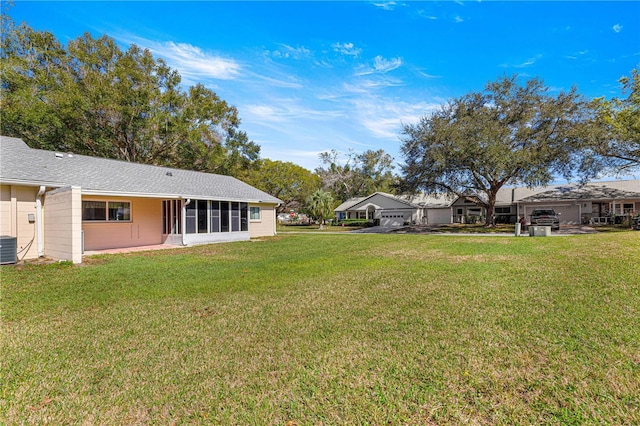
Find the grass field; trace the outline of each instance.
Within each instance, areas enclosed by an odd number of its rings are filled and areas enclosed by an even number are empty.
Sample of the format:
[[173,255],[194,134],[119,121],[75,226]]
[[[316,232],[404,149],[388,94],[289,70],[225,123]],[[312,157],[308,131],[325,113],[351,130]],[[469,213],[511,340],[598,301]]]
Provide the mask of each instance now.
[[640,233],[629,232],[547,238],[405,235],[294,234],[256,241],[90,258],[83,266],[56,264],[1,268],[2,298],[0,356],[0,424],[181,424],[288,425],[569,424],[640,424]]

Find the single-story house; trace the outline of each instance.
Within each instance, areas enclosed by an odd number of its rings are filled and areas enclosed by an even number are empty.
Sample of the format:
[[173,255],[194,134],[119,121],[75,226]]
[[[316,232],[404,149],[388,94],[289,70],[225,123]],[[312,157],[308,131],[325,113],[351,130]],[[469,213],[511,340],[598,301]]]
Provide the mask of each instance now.
[[276,235],[276,210],[280,200],[233,177],[31,148],[20,139],[0,136],[0,235],[15,239],[19,259],[31,259],[45,256],[57,260],[68,260],[81,263],[83,251],[165,244],[184,245],[245,240],[256,237]]
[[406,223],[418,223],[422,221],[422,209],[417,205],[405,199],[389,194],[381,192],[377,192],[367,197],[353,198],[340,205],[334,210],[337,220],[348,219],[367,219],[373,221],[379,222],[381,226],[401,226]]
[[[530,188],[522,187],[505,187],[498,192],[494,211],[496,223],[516,223],[522,215],[528,220],[532,211],[537,208],[552,208],[560,215],[561,223],[570,224],[595,224],[612,221],[615,216],[629,215],[633,216],[640,213],[640,180],[619,180],[582,184],[560,184]],[[483,221],[487,214],[486,210],[463,197],[457,197],[444,194],[419,194],[398,196],[376,192],[370,196],[350,199],[336,208],[335,213],[337,218],[363,218],[373,220],[380,219],[380,225],[383,218],[395,215],[401,210],[403,216],[394,221],[385,221],[386,226],[401,226],[406,223],[425,224],[431,225]]]
[[564,184],[529,189],[525,188],[517,188],[515,198],[518,215],[528,218],[532,210],[536,208],[553,208],[560,216],[561,223],[570,223],[595,224],[612,221],[615,216],[634,216],[640,213],[640,180],[619,180],[617,181],[597,182],[589,183],[584,185]]

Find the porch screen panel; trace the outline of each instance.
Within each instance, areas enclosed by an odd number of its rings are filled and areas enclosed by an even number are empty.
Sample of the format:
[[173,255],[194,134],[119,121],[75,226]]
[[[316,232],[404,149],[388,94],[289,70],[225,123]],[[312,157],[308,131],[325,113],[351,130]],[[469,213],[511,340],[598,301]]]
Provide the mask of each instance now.
[[208,233],[207,214],[208,213],[207,206],[208,202],[205,200],[197,200],[197,215],[198,233]]
[[172,230],[174,234],[182,234],[182,201],[173,200],[172,203],[173,203],[174,213],[173,218],[174,216],[174,222]]
[[162,205],[163,234],[181,234],[181,202],[177,200],[162,200]]
[[162,200],[162,218],[163,228],[162,233],[164,234],[168,234],[170,229],[169,224],[169,216],[168,211],[170,211],[169,206],[170,208],[170,202],[166,200]]
[[244,231],[242,232],[248,231],[248,204],[246,203],[240,203],[240,211],[241,231]]
[[210,218],[210,232],[220,232],[220,201],[211,201]]
[[229,225],[230,215],[229,202],[221,202],[220,216],[221,232],[229,232]]
[[189,234],[196,233],[196,213],[197,209],[196,204],[197,204],[195,200],[192,200],[191,203],[186,206],[186,233]]
[[231,205],[232,209],[231,212],[232,220],[231,224],[233,233],[234,232],[236,232],[240,230],[240,209],[239,204],[241,203],[236,202],[232,202]]

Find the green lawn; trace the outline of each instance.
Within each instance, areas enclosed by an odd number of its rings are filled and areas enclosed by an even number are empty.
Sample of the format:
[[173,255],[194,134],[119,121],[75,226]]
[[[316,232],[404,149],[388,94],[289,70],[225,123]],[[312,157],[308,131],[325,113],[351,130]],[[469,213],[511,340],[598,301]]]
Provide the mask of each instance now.
[[640,231],[548,238],[406,235],[293,234],[257,241],[92,258],[81,266],[62,264],[1,267],[2,293],[0,357],[0,424],[199,424],[272,425],[578,424],[640,424]]

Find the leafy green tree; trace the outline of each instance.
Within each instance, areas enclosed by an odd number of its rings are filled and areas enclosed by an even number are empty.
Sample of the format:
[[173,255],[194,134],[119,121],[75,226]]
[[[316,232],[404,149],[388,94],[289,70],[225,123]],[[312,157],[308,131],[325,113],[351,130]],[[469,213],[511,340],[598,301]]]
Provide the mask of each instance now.
[[615,98],[610,100],[598,99],[594,101],[599,114],[592,134],[597,135],[589,146],[602,162],[602,166],[618,172],[627,172],[640,167],[640,73],[637,69],[633,69],[630,77],[623,77],[618,81],[622,84],[623,92],[628,93],[627,99],[619,99]]
[[453,100],[431,115],[423,117],[418,124],[406,125],[403,130],[404,138],[401,150],[404,158],[402,189],[412,191],[445,192],[459,196],[487,209],[486,226],[493,226],[493,213],[498,190],[506,185],[523,184],[529,186],[548,184],[554,179],[554,172],[569,177],[581,159],[581,147],[586,137],[586,124],[592,117],[588,105],[574,89],[552,96],[539,78],[532,78],[520,86],[516,75],[488,83],[483,92],[474,92]]
[[265,159],[258,162],[254,168],[243,179],[248,183],[283,201],[283,203],[278,209],[279,212],[287,212],[291,210],[299,210],[303,205],[312,192],[319,188],[321,184],[320,178],[315,174],[308,170],[291,162],[275,161],[269,159]]
[[52,34],[36,32],[24,24],[17,27],[7,15],[2,14],[2,32],[0,58],[1,83],[2,95],[0,99],[2,110],[2,134],[10,136],[20,136],[29,141],[38,140],[37,147],[53,149],[55,146],[50,139],[62,139],[66,129],[64,121],[61,117],[66,111],[61,111],[60,103],[64,101],[63,95],[65,83],[65,64],[67,60],[66,51]]
[[318,189],[309,196],[307,200],[307,209],[314,218],[318,219],[320,224],[318,228],[323,229],[323,225],[326,218],[330,217],[332,213],[333,202],[333,198],[330,192],[325,191]]
[[350,198],[369,195],[374,192],[378,191],[393,192],[392,187],[396,179],[392,172],[394,168],[392,157],[381,149],[376,151],[370,150],[358,154],[350,150],[345,161],[340,162],[340,154],[335,150],[319,154],[323,167],[316,168],[316,172],[322,180],[324,189],[331,191],[338,200],[345,201]]
[[249,139],[239,127],[238,111],[201,84],[182,90],[179,72],[169,68],[162,59],[157,59],[147,50],[132,44],[126,51],[121,51],[112,38],[105,36],[96,39],[87,33],[69,42],[65,49],[51,33],[32,30],[26,23],[16,26],[10,18],[3,14],[2,63],[2,87],[3,131],[4,135],[22,137],[30,146],[143,163],[193,169],[224,174],[236,174],[249,168],[259,157],[260,147]]

